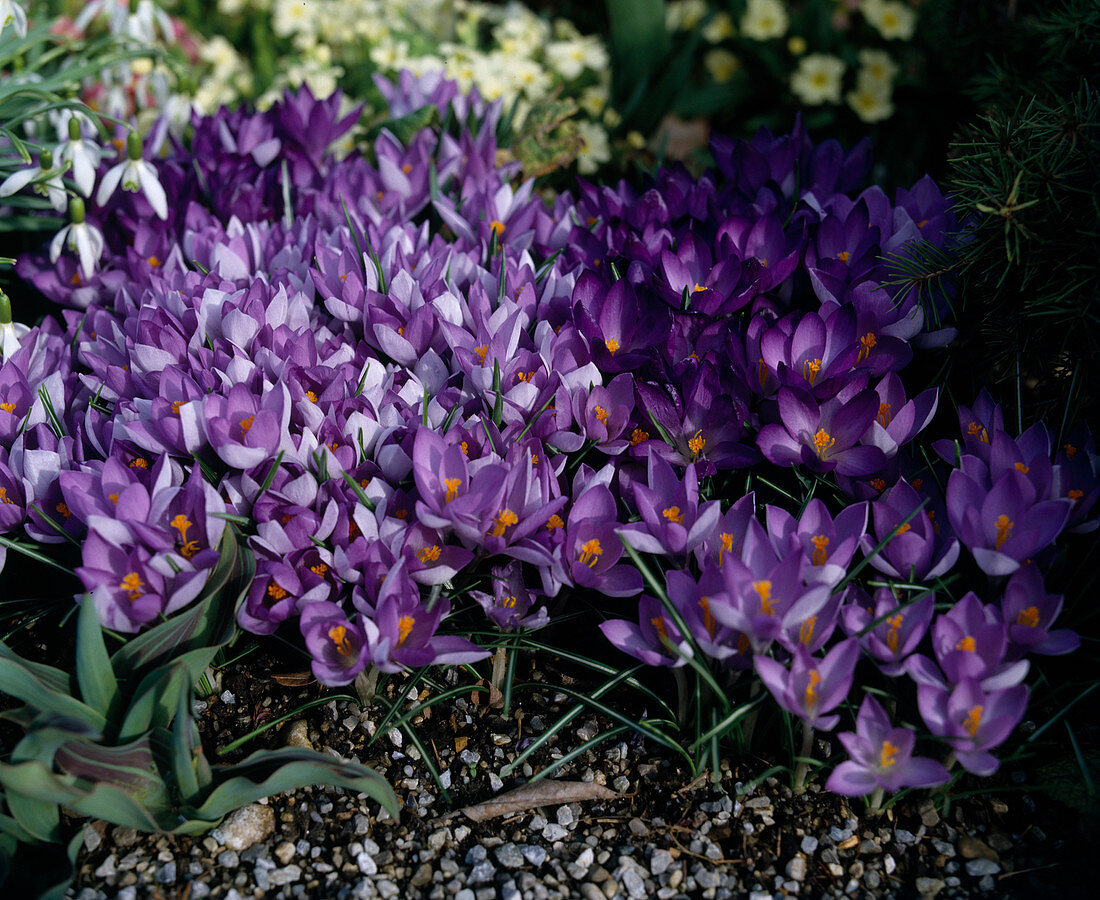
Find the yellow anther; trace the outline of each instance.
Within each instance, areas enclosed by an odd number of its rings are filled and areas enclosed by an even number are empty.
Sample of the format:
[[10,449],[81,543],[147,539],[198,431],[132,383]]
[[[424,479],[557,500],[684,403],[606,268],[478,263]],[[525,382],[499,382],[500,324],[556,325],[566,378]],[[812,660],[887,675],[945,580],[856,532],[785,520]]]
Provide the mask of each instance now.
[[891,653],[896,654],[898,650],[900,628],[904,620],[903,614],[899,613],[886,620],[889,627],[886,636],[886,643]]
[[980,726],[981,722],[981,718],[984,708],[982,705],[976,705],[970,709],[963,723],[963,727],[971,737],[975,737]]
[[720,566],[722,565],[724,553],[732,552],[733,546],[733,534],[724,532],[719,535],[721,545],[719,551],[718,561]]
[[347,636],[347,628],[343,625],[335,625],[328,630],[328,636],[335,646],[339,654],[346,658],[354,658],[355,652]]
[[955,649],[973,653],[976,649],[976,642],[973,636],[966,635],[957,642]]
[[812,641],[818,616],[810,616],[801,623],[799,631],[799,641],[803,644],[808,647]]
[[803,370],[803,375],[810,385],[813,386],[820,371],[822,363],[820,358],[804,361]]
[[310,571],[317,576],[323,578],[327,575],[329,568],[325,563],[318,563],[310,567]]
[[715,637],[717,629],[717,624],[710,608],[708,597],[702,596],[698,602],[703,611],[704,619],[704,626],[711,638]]
[[594,409],[594,414],[599,421],[606,426],[608,419],[608,412],[602,407],[598,405]]
[[980,423],[973,421],[968,424],[967,430],[969,435],[976,438],[983,443],[989,444],[990,440],[986,429]]
[[181,513],[176,515],[170,523],[170,526],[179,532],[181,541],[186,541],[186,534],[189,529],[193,525],[187,517]]
[[821,535],[816,535],[811,538],[811,542],[814,546],[814,550],[812,554],[812,563],[817,566],[824,565],[827,560],[827,548],[830,542],[828,537]]
[[564,528],[564,522],[559,515],[553,514],[548,518],[546,525],[548,531],[552,531],[556,528]]
[[582,565],[586,565],[590,568],[594,568],[603,551],[598,538],[593,538],[582,545],[579,561]]
[[1084,492],[1080,489],[1070,489],[1067,493],[1067,497],[1076,502],[1082,498]]
[[267,588],[266,593],[274,600],[279,601],[285,598],[289,594],[286,590],[273,579],[272,579]]
[[250,416],[240,421],[240,427],[243,433],[247,433],[253,425],[254,421],[254,416]]
[[515,525],[518,521],[518,515],[509,509],[505,508],[498,511],[495,517],[493,526],[490,531],[490,536],[495,537],[503,537],[508,526]]
[[850,256],[850,251],[842,251],[837,254],[837,259],[846,264],[849,262]]
[[145,260],[151,266],[155,268],[160,266],[161,262],[157,256],[152,255]]
[[635,446],[640,443],[649,439],[649,434],[639,428],[635,428],[632,433],[630,439],[630,443]]
[[1020,473],[1027,474],[1029,471],[1029,467],[1022,462],[1017,462],[1013,465]]
[[605,346],[609,353],[613,355],[620,349],[620,344],[618,340],[614,338],[606,339],[604,339]]
[[706,439],[702,437],[701,430],[699,430],[688,440],[688,446],[694,456],[697,457],[703,450],[706,443]]
[[880,768],[889,768],[893,766],[897,763],[897,755],[899,752],[899,748],[888,740],[884,740],[881,751],[880,758]]
[[663,642],[668,643],[669,639],[667,628],[663,617],[653,617],[650,621],[657,632],[659,637]]
[[478,345],[480,346],[475,346],[474,351],[478,356],[482,364],[484,364],[486,358],[488,347],[487,345]]
[[867,358],[872,350],[877,344],[877,336],[872,332],[868,332],[860,338],[861,347],[856,361],[859,362]]
[[309,401],[313,403],[317,403],[318,397],[316,393],[311,390],[306,390],[306,396]]
[[761,603],[760,613],[767,615],[776,615],[771,597],[771,593],[772,585],[770,580],[761,580],[753,582],[752,586],[758,595]]
[[129,572],[123,579],[119,585],[120,589],[128,593],[131,604],[137,601],[141,597],[144,592],[144,585],[138,573],[134,572]]
[[825,453],[835,445],[836,441],[822,428],[814,435],[814,444],[816,452],[820,459],[824,459]]
[[490,230],[496,233],[498,239],[501,237],[505,229],[505,225],[498,220],[493,220],[490,224]]
[[1039,621],[1039,612],[1036,606],[1032,605],[1023,610],[1021,610],[1017,617],[1016,624],[1027,627],[1033,628],[1037,626]]
[[663,510],[662,515],[670,522],[678,524],[683,524],[683,514],[677,506],[673,506]]
[[804,693],[804,704],[807,709],[811,709],[816,706],[819,699],[817,689],[817,685],[821,682],[822,678],[817,669],[811,669],[808,674],[809,678],[809,682]]
[[0,403],[0,409],[10,414],[14,413],[15,405],[13,402],[6,402],[4,403]]
[[443,480],[446,487],[445,504],[450,502],[456,498],[461,483],[461,479],[455,478],[448,478]]
[[416,556],[420,562],[426,564],[437,561],[440,557],[441,553],[441,548],[437,545],[431,545],[433,546],[421,548],[416,554]]
[[1014,527],[1014,522],[1010,520],[1005,514],[1001,514],[994,522],[996,532],[995,549],[999,551],[1007,540],[1011,537],[1011,533]]
[[[59,502],[55,507],[56,511],[65,518],[69,518],[71,515],[71,509],[63,502]],[[5,501],[9,503],[13,502],[4,497]]]
[[876,420],[885,429],[890,423],[892,419],[891,409],[891,405],[886,403],[880,403]]
[[415,623],[414,617],[410,616],[401,616],[398,621],[398,640],[395,645],[395,649],[401,646],[408,637]]

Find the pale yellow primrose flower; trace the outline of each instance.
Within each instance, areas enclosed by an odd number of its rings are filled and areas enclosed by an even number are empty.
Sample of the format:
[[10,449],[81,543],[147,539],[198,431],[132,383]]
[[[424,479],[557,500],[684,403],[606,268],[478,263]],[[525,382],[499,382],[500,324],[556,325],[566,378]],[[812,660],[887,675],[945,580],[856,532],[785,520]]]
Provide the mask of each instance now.
[[747,8],[741,22],[741,30],[743,35],[751,39],[762,41],[780,37],[786,33],[789,26],[789,17],[782,3],[777,0],[749,0]]
[[722,83],[729,82],[741,67],[740,61],[736,55],[729,51],[721,48],[716,48],[707,52],[704,57],[704,64],[711,77],[715,82]]
[[891,98],[889,85],[859,77],[855,90],[848,93],[845,98],[848,104],[863,122],[870,123],[882,121],[891,117],[895,111]]
[[665,18],[667,31],[683,30],[692,30],[701,22],[707,11],[707,5],[705,0],[673,0],[666,5],[666,14]]
[[733,21],[729,14],[724,11],[718,11],[703,29],[702,34],[705,40],[711,43],[717,43],[733,37],[736,31]]
[[898,71],[897,65],[886,51],[871,49],[864,49],[859,51],[858,57],[861,65],[860,78],[866,78],[870,81],[885,84],[891,84]]
[[581,37],[573,40],[551,42],[546,49],[546,57],[549,64],[566,79],[572,80],[580,76],[585,68],[599,72],[607,68],[609,61],[607,52],[599,39],[591,37]]
[[591,174],[597,171],[600,164],[610,161],[611,157],[610,143],[606,131],[596,123],[583,119],[576,122],[577,132],[582,141],[582,148],[577,158],[578,172],[582,174]]
[[804,104],[811,105],[820,105],[827,102],[834,103],[841,103],[841,83],[845,68],[844,62],[839,58],[825,54],[813,53],[802,58],[797,69],[791,78],[791,89]]
[[908,40],[912,38],[916,23],[916,11],[898,0],[863,0],[861,11],[864,19],[876,29],[883,38],[890,39]]

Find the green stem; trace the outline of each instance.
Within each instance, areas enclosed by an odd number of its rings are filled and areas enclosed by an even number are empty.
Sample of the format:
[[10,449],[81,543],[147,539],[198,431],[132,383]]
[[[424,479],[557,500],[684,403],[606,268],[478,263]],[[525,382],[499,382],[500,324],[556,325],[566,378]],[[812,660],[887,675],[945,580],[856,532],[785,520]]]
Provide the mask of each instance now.
[[810,757],[813,747],[814,730],[812,726],[803,721],[803,735],[801,748],[794,775],[794,789],[797,793],[803,790],[808,772]]

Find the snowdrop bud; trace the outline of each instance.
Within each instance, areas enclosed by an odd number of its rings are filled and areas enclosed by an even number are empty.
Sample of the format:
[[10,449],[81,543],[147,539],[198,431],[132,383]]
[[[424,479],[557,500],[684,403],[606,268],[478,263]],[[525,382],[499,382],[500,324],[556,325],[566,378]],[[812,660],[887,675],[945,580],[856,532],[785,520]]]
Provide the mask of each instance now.
[[77,141],[82,138],[81,126],[75,115],[68,119],[68,132],[70,140]]
[[127,138],[127,155],[128,159],[136,161],[142,159],[143,151],[143,144],[141,136],[135,131],[131,131]]
[[39,166],[43,171],[47,171],[53,167],[53,155],[51,151],[45,149],[41,151],[39,158]]
[[85,205],[83,199],[79,197],[74,197],[70,199],[69,208],[71,221],[74,225],[83,223],[85,219]]

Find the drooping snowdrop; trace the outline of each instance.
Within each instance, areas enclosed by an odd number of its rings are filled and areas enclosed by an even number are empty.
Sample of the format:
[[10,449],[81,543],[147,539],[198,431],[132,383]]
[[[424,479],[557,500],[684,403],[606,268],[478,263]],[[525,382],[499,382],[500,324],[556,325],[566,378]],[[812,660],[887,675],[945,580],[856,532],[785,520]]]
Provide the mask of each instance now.
[[104,238],[99,229],[85,221],[85,202],[77,196],[70,200],[69,207],[71,221],[56,234],[51,243],[49,255],[51,263],[56,263],[63,249],[67,248],[77,254],[80,261],[81,273],[86,281],[92,278],[97,264],[104,250]]
[[109,170],[103,177],[95,201],[100,205],[104,205],[121,182],[122,189],[134,193],[142,191],[158,217],[163,220],[167,220],[167,199],[155,169],[142,156],[143,146],[141,136],[132,131],[127,138],[127,158]]
[[17,170],[0,184],[0,197],[11,196],[30,184],[34,193],[47,199],[56,211],[64,213],[67,203],[67,193],[61,178],[65,167],[54,167],[52,153],[44,149],[39,157],[39,165]]
[[58,145],[56,151],[57,159],[72,169],[73,178],[80,193],[90,198],[95,182],[96,171],[103,154],[103,148],[93,140],[84,137],[80,119],[73,116],[68,118],[66,125],[67,138]]
[[0,34],[10,24],[21,39],[27,36],[27,21],[26,14],[21,5],[13,0],[0,0]]

